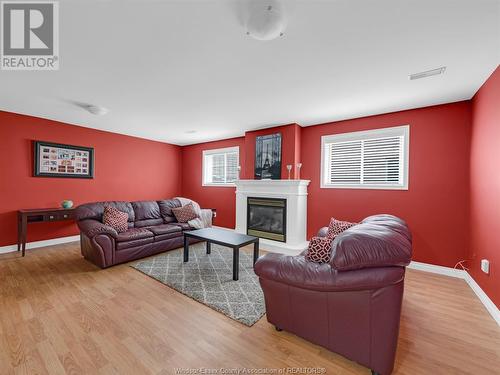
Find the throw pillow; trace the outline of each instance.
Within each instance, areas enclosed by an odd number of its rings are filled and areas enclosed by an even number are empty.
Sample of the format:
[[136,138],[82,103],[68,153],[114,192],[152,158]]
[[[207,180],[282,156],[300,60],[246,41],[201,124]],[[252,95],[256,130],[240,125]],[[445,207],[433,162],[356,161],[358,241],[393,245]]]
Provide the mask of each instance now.
[[307,260],[318,263],[326,263],[330,261],[331,251],[331,247],[332,239],[325,237],[312,237],[309,243],[308,250],[305,256]]
[[357,224],[358,223],[353,223],[344,221],[340,221],[332,217],[330,221],[328,229],[327,236],[331,240],[333,240],[337,235]]
[[110,226],[115,229],[119,233],[126,232],[128,229],[128,214],[110,206],[105,206],[103,216],[103,224]]
[[190,203],[178,208],[173,208],[171,209],[174,214],[174,215],[179,223],[185,223],[196,218],[198,218],[198,216],[196,212],[192,203]]

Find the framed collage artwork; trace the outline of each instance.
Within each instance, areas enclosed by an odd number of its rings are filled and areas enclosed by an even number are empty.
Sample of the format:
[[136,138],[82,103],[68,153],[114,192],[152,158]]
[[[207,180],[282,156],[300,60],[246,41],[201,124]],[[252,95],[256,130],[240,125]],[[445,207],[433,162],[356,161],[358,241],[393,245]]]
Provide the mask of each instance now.
[[34,141],[34,177],[53,177],[76,178],[86,178],[90,179],[94,177],[94,148],[52,143],[39,141]]

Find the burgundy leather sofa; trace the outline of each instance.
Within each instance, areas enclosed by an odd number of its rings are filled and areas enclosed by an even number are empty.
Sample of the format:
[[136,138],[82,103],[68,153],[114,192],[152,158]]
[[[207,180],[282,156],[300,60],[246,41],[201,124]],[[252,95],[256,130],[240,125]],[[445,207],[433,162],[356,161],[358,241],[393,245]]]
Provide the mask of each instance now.
[[[135,202],[115,201],[89,203],[81,205],[75,209],[77,224],[81,232],[81,251],[84,258],[102,268],[144,257],[183,246],[183,231],[193,229],[186,223],[178,223],[172,212],[172,208],[182,206],[178,198],[158,201],[139,201]],[[102,223],[103,210],[106,205],[112,206],[128,214],[128,231],[119,234],[113,228]]]
[[[255,271],[259,278],[265,297],[267,320],[279,330],[286,330],[370,368],[374,374],[390,374],[393,370],[399,330],[400,315],[404,285],[405,267],[409,264],[412,254],[412,244],[411,233],[403,220],[390,215],[374,215],[336,237],[332,244],[332,256],[329,263],[319,264],[305,260],[304,253],[298,256],[289,256],[273,253],[267,254],[259,259],[255,265]],[[325,236],[327,228],[322,228],[318,235]]]

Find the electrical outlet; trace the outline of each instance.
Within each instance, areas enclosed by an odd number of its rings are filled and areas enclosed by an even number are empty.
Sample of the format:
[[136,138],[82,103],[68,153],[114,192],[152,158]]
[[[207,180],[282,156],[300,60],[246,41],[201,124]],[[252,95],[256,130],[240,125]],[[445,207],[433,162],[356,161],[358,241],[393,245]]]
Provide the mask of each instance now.
[[489,260],[485,259],[482,259],[481,262],[481,269],[484,273],[489,274],[489,266],[490,268]]

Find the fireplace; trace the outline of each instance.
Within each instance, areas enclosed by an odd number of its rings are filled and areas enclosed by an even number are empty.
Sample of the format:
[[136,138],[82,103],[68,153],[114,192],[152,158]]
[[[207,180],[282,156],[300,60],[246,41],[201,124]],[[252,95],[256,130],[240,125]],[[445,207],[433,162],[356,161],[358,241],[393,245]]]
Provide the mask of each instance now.
[[[267,251],[296,255],[308,247],[308,243],[306,239],[307,217],[307,188],[310,182],[309,180],[247,180],[241,179],[235,181],[236,189],[236,223],[235,228],[236,232],[244,234],[253,234],[261,238],[260,243]],[[255,210],[254,204],[249,204],[249,200],[261,209],[264,203],[267,212],[263,216],[268,218],[280,214],[283,218],[281,225],[258,225],[260,221],[254,221],[250,226],[249,214],[252,210],[252,221],[259,217],[260,213]],[[274,202],[275,206],[269,207],[269,199]]]
[[276,241],[286,242],[286,207],[287,203],[286,199],[277,198],[247,197],[247,234]]

